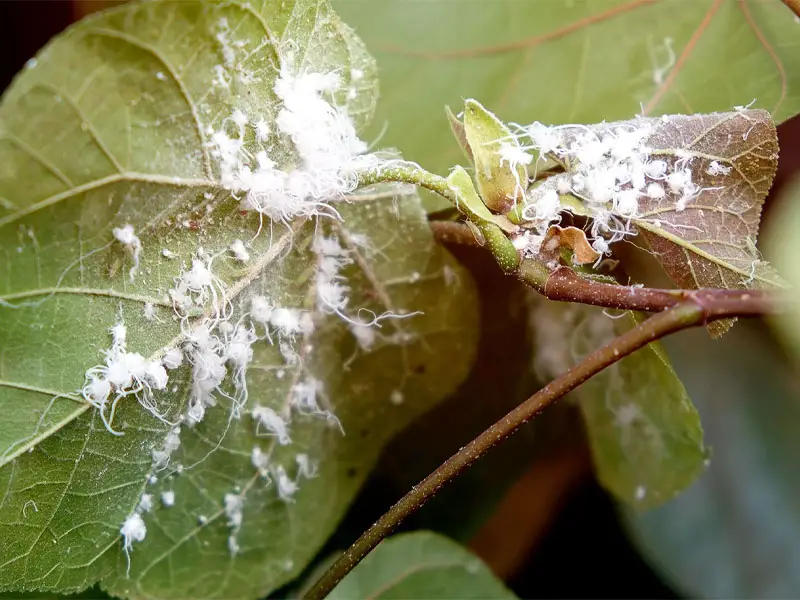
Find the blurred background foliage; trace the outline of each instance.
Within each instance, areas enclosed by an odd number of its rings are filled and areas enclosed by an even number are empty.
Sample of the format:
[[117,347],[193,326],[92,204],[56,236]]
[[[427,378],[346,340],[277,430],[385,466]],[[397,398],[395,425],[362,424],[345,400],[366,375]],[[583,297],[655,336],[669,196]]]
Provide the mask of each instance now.
[[[798,597],[800,588],[800,438],[794,431],[800,418],[797,320],[742,322],[720,341],[712,342],[703,330],[676,335],[664,343],[676,369],[701,414],[712,465],[685,494],[657,509],[639,515],[616,505],[595,482],[578,412],[571,402],[562,402],[490,454],[402,527],[438,531],[468,546],[520,597]],[[792,260],[800,250],[800,179],[800,118],[788,119],[800,110],[800,25],[778,0],[494,0],[336,0],[342,18],[355,27],[379,61],[383,101],[370,135],[438,173],[463,160],[444,120],[443,105],[458,106],[465,96],[475,96],[506,121],[589,122],[626,118],[644,108],[650,113],[724,110],[751,102],[775,111],[781,148],[778,178],[766,204],[762,231],[769,255],[796,284]],[[406,490],[475,435],[542,385],[533,371],[535,349],[528,328],[529,295],[505,277],[481,251],[453,249],[476,276],[483,300],[481,353],[473,373],[458,393],[394,440],[323,556],[344,548]],[[0,3],[6,48],[0,74],[3,86],[48,39],[85,14],[120,2],[19,0]],[[100,598],[103,593],[90,590],[80,598]],[[430,210],[442,207],[429,198]]]

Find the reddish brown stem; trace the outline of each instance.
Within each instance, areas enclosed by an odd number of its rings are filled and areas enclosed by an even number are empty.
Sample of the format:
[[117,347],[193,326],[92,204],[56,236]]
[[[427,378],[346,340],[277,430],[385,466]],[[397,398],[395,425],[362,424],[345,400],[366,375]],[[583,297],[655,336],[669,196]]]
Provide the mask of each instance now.
[[799,20],[800,18],[800,0],[783,0],[784,4],[788,6]]
[[[662,289],[619,285],[601,282],[581,276],[569,267],[561,266],[551,270],[538,261],[524,258],[514,274],[520,280],[550,300],[579,303],[608,308],[649,312],[660,312],[686,301],[691,300],[706,308],[710,314],[720,310],[736,312],[739,316],[757,316],[774,312],[783,301],[778,293],[773,290],[712,289],[686,290]],[[432,221],[430,225],[435,236],[440,242],[464,245],[481,246],[472,230],[462,223],[451,221]]]
[[373,549],[405,519],[423,506],[445,485],[464,471],[493,447],[508,437],[550,405],[602,370],[650,343],[672,333],[722,318],[752,315],[749,305],[744,313],[738,311],[739,304],[735,303],[707,306],[693,298],[687,298],[665,311],[654,315],[593,353],[546,386],[490,427],[451,457],[397,502],[354,543],[315,584],[306,594],[304,598],[321,600]]

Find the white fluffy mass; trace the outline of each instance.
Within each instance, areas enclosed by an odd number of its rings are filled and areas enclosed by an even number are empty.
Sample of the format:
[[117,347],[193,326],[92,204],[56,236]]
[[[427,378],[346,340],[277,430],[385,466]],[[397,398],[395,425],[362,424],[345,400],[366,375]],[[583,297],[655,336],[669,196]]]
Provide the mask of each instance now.
[[134,396],[143,407],[159,419],[165,420],[159,412],[153,396],[153,390],[164,390],[168,382],[168,375],[161,360],[147,360],[141,354],[127,351],[127,328],[121,321],[111,328],[112,345],[105,353],[105,364],[92,367],[86,371],[84,385],[81,391],[83,397],[88,403],[97,408],[106,428],[115,435],[123,435],[113,429],[112,425],[119,401],[127,396]]
[[[660,123],[652,119],[639,118],[628,121],[590,126],[576,125],[546,126],[538,122],[526,127],[517,126],[522,150],[538,149],[543,160],[554,159],[566,167],[567,172],[551,178],[529,189],[523,218],[534,222],[539,235],[543,235],[550,225],[559,221],[562,208],[559,196],[570,194],[582,200],[593,219],[591,233],[592,245],[599,253],[608,253],[610,244],[636,233],[630,220],[642,218],[641,201],[658,201],[669,198],[677,211],[683,210],[703,191],[693,179],[690,155],[679,156],[671,163],[661,154],[647,146]],[[726,175],[731,168],[713,160],[706,171],[711,175]],[[509,160],[502,153],[499,161]],[[670,117],[662,117],[662,121],[668,121]]]
[[[274,85],[274,90],[282,105],[275,120],[278,132],[291,139],[298,159],[294,169],[280,168],[276,161],[285,157],[270,157],[265,143],[269,137],[269,128],[261,117],[252,123],[244,114],[235,113],[211,138],[212,150],[219,163],[221,181],[224,187],[240,195],[243,208],[255,211],[275,221],[288,222],[297,216],[338,215],[329,203],[341,199],[357,186],[356,169],[376,163],[377,159],[365,153],[368,147],[357,136],[352,120],[344,109],[329,101],[340,86],[340,77],[335,73],[298,72],[286,61]],[[244,141],[251,129],[257,144],[262,144],[262,149],[252,152],[245,148]]]

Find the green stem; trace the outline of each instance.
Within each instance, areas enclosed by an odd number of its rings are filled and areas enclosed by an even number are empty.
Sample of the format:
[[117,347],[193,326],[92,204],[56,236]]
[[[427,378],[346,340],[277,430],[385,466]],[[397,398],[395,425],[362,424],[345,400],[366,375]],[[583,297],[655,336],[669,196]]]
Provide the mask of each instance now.
[[391,161],[384,165],[358,172],[359,187],[382,183],[405,183],[419,186],[435,193],[447,200],[458,209],[457,198],[444,178],[429,172],[415,163],[404,161]]
[[324,599],[350,571],[406,518],[423,506],[446,484],[463,472],[490,449],[508,437],[546,408],[596,374],[642,347],[669,334],[691,327],[702,325],[709,320],[739,315],[727,314],[727,310],[708,311],[702,304],[689,300],[666,311],[654,315],[593,353],[546,386],[490,427],[451,457],[397,502],[354,543],[315,584],[304,597],[308,599]]

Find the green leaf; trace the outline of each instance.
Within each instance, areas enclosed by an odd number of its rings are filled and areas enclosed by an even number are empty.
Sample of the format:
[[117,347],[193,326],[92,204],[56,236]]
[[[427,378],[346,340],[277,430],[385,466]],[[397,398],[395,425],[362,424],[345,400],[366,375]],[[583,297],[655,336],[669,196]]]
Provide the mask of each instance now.
[[798,402],[796,366],[788,362],[762,330],[744,322],[728,334],[723,342],[713,342],[700,332],[687,333],[667,341],[677,369],[698,406],[706,424],[706,436],[713,449],[709,468],[689,490],[667,505],[643,515],[627,515],[631,537],[646,558],[682,596],[698,598],[776,598],[795,597],[800,586],[800,572],[795,568],[800,552],[800,513],[797,502],[800,486],[797,465],[800,458],[800,440],[797,435],[800,406]]
[[[580,403],[598,477],[602,484],[620,500],[640,510],[660,505],[688,487],[703,469],[707,456],[703,445],[701,424],[698,414],[660,345],[652,343],[601,372],[583,384],[572,395]],[[562,373],[585,356],[634,326],[640,318],[629,312],[615,317],[593,307],[544,302],[536,309],[531,322],[537,343],[537,368],[543,376],[553,377]]]
[[[418,196],[375,187],[336,205],[342,219],[296,220],[286,226],[246,213],[221,183],[219,163],[208,143],[209,132],[231,124],[234,109],[272,124],[280,106],[272,87],[290,52],[297,68],[318,73],[339,72],[345,88],[332,97],[361,126],[369,120],[376,100],[375,65],[361,44],[324,1],[298,0],[281,4],[232,2],[138,2],[85,20],[51,43],[14,82],[0,105],[0,239],[4,273],[0,289],[0,406],[4,415],[0,430],[0,590],[78,591],[99,582],[114,596],[163,598],[257,598],[296,577],[330,535],[390,437],[453,390],[467,372],[474,353],[476,305],[471,279],[432,239]],[[265,295],[283,307],[308,310],[315,330],[298,340],[257,341],[245,378],[250,397],[236,419],[229,399],[220,394],[199,425],[183,428],[167,469],[154,472],[152,450],[162,450],[169,427],[129,396],[121,401],[113,423],[125,435],[113,436],[80,394],[86,370],[101,363],[111,343],[109,328],[122,319],[127,327],[128,350],[156,360],[166,348],[183,344],[186,332],[167,295],[202,247],[213,259],[213,271],[236,319],[243,318],[254,295]],[[346,316],[352,321],[371,311],[408,317],[383,319],[370,339],[357,338],[350,324],[320,304],[316,286],[322,267],[311,246],[323,235],[337,237],[349,262],[339,274],[349,289]],[[291,412],[289,445],[258,432],[251,410],[260,404],[286,416],[298,384],[319,383],[319,402],[339,420]],[[192,387],[192,370],[186,365],[170,372],[169,389],[153,396],[167,423],[183,415]],[[153,497],[154,510],[142,513],[148,536],[130,549],[130,572],[119,529],[146,492]],[[292,170],[298,160],[292,141],[273,133],[264,144],[279,167]],[[131,224],[141,240],[138,269],[132,281],[133,252],[112,237],[112,228]],[[223,507],[228,493],[243,499],[242,527],[232,527]],[[249,261],[236,260],[227,249],[235,238],[248,240]],[[267,457],[271,485],[250,461],[255,446]],[[280,469],[300,488],[287,500],[279,498],[280,485]],[[242,400],[230,377],[221,391]],[[175,506],[162,506],[162,493],[175,492]],[[301,458],[306,457],[316,473],[306,479]],[[258,147],[249,136],[245,142],[254,155]]]
[[[527,171],[525,165],[519,162],[516,156],[510,157],[504,156],[503,149],[508,148],[515,154],[524,155],[516,139],[506,125],[474,99],[469,99],[465,101],[464,118],[464,129],[474,162],[476,179],[482,200],[490,210],[499,213],[505,213],[522,197],[527,186]],[[536,159],[531,155],[525,155],[525,159],[531,162]]]
[[798,294],[800,287],[800,266],[797,259],[800,254],[800,237],[798,233],[800,226],[800,180],[794,180],[779,197],[774,206],[775,213],[769,222],[770,228],[764,237],[766,241],[765,253],[790,283],[792,288],[788,293],[792,301],[785,311],[773,317],[772,322],[776,334],[788,343],[795,356],[800,356],[800,298]]
[[[440,107],[459,105],[464,97],[477,97],[507,121],[548,123],[593,123],[631,118],[643,110],[646,115],[724,111],[756,99],[755,106],[769,110],[778,123],[800,112],[800,55],[797,51],[798,24],[781,0],[744,1],[702,0],[662,0],[655,2],[636,0],[552,0],[541,2],[463,0],[455,13],[452,2],[431,2],[336,0],[336,6],[347,22],[356,27],[376,57],[381,70],[383,96],[372,133],[388,125],[384,140],[429,170],[442,173],[461,160],[458,144],[454,144]],[[429,210],[445,206],[432,198],[426,202]]]
[[385,540],[358,565],[328,596],[330,600],[361,598],[425,598],[430,600],[455,598],[464,599],[511,599],[516,597],[480,560],[458,544],[440,535],[425,530],[393,536]]

